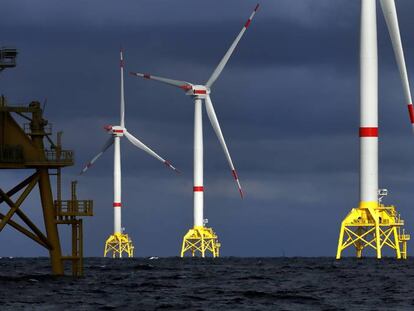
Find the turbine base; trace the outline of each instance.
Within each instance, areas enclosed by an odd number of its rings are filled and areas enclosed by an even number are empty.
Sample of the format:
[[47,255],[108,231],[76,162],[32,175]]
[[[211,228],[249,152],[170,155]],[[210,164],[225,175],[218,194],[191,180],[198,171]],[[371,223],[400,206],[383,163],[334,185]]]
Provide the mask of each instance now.
[[181,257],[184,257],[186,252],[190,252],[192,257],[194,257],[199,253],[203,259],[206,255],[206,253],[210,252],[214,258],[219,256],[219,252],[221,245],[218,241],[218,237],[212,228],[197,226],[188,231],[184,237],[183,240],[181,252]]
[[336,259],[341,259],[342,251],[351,246],[355,248],[357,258],[361,258],[364,249],[368,247],[376,251],[376,258],[382,259],[382,248],[386,246],[395,251],[396,259],[407,259],[407,243],[410,239],[410,235],[405,233],[404,222],[400,217],[394,206],[389,206],[380,205],[373,207],[374,206],[353,208],[342,222],[339,237]]
[[112,235],[106,240],[104,254],[104,258],[108,255],[113,258],[122,258],[124,253],[126,254],[126,257],[133,257],[134,249],[134,247],[132,241],[128,235],[126,234],[120,233],[116,233]]

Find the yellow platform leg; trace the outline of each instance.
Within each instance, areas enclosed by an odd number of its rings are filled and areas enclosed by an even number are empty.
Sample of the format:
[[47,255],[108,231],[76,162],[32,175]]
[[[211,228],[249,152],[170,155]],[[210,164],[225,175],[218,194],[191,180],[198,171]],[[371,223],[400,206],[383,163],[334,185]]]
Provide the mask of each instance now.
[[360,207],[352,209],[351,211],[342,222],[339,237],[336,259],[341,259],[342,251],[351,246],[355,248],[357,258],[361,258],[364,248],[370,248],[374,250],[378,259],[382,259],[382,249],[386,246],[395,251],[395,257],[398,259],[407,259],[407,242],[411,237],[403,231],[400,235],[401,229],[404,225],[404,221],[401,219],[394,206],[374,205],[369,205],[361,204]]
[[112,235],[106,240],[104,254],[104,258],[105,257],[112,254],[112,258],[122,258],[124,253],[126,253],[126,257],[133,257],[134,251],[134,247],[131,239],[130,238],[127,234],[120,233],[116,233]]
[[186,252],[189,251],[191,252],[191,256],[195,257],[198,251],[203,258],[206,256],[206,252],[210,252],[213,257],[219,257],[219,250],[221,245],[218,241],[218,237],[211,227],[209,228],[200,226],[196,226],[188,231],[183,239],[181,253],[181,257],[184,257]]

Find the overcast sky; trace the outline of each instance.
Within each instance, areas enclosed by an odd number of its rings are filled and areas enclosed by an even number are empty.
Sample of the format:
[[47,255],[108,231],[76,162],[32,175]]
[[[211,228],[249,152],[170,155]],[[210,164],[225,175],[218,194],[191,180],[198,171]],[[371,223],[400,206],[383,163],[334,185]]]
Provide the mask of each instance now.
[[[240,199],[222,150],[204,113],[205,167],[205,216],[219,236],[223,256],[335,256],[340,223],[350,210],[358,205],[359,160],[358,143],[359,111],[359,34],[360,0],[264,0],[255,18],[213,89],[212,98],[225,137],[246,194],[245,200]],[[112,191],[113,185],[113,148],[109,150],[85,176],[76,176],[84,163],[97,153],[107,139],[103,125],[119,123],[119,47],[124,47],[127,71],[139,71],[199,83],[206,81],[257,3],[249,0],[174,1],[160,0],[97,1],[89,0],[64,1],[40,0],[36,2],[19,0],[3,2],[0,23],[0,46],[13,46],[19,49],[18,67],[0,73],[0,90],[11,104],[28,104],[31,100],[47,101],[45,117],[52,123],[55,131],[64,130],[64,148],[76,150],[76,165],[64,170],[65,196],[69,197],[70,180],[79,179],[79,198],[94,199],[95,217],[85,219],[85,255],[102,256],[105,238],[113,231]],[[192,189],[193,105],[191,100],[173,87],[125,76],[126,128],[163,157],[171,160],[183,173],[177,176],[151,157],[132,146],[124,139],[122,143],[123,225],[135,244],[136,256],[177,256],[179,252],[183,236],[192,225]],[[398,72],[384,20],[378,3],[378,22],[380,77],[380,186],[388,188],[390,193],[386,202],[397,206],[410,232],[414,231],[414,213],[412,204],[414,140],[411,133]],[[409,74],[414,76],[414,3],[410,0],[396,0]],[[0,256],[45,256],[45,251],[12,229],[6,228],[0,235]],[[31,172],[1,171],[1,188],[7,190]],[[40,225],[42,215],[37,195],[32,195],[23,207]],[[67,232],[63,229],[62,238],[68,241]]]

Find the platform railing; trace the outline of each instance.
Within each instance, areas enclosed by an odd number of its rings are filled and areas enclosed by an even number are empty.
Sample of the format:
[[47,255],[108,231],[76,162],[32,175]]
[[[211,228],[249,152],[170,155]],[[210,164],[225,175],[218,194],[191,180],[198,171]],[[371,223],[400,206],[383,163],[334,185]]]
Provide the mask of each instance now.
[[17,145],[0,145],[0,162],[13,163],[18,163],[23,162],[24,158],[23,153],[23,149],[21,146]]
[[54,149],[45,149],[44,151],[46,159],[46,161],[51,162],[69,162],[67,163],[73,162],[74,158],[74,154],[72,150],[63,150],[57,151]]
[[23,125],[24,131],[26,134],[31,135],[51,135],[52,133],[52,124],[50,123],[44,125],[42,129],[36,129],[32,128],[31,123],[24,123]]
[[93,201],[91,200],[63,200],[57,201],[57,200],[53,203],[55,204],[56,214],[58,216],[93,216]]
[[400,234],[399,236],[399,240],[402,241],[409,241],[410,239],[410,234]]

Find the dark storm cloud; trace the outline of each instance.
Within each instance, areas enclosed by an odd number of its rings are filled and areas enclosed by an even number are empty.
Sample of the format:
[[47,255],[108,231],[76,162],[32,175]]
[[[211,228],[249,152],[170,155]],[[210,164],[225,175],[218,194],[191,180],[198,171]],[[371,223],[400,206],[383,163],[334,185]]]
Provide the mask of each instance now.
[[[244,23],[246,17],[242,17],[218,21],[210,20],[188,26],[188,22],[169,24],[141,25],[134,27],[116,24],[105,24],[99,27],[89,27],[85,25],[76,25],[59,24],[54,27],[47,25],[27,25],[16,29],[14,24],[5,29],[8,34],[6,38],[12,42],[23,38],[32,45],[40,46],[53,42],[53,49],[68,49],[69,53],[75,45],[78,50],[75,56],[84,49],[105,53],[103,49],[126,42],[129,53],[133,55],[148,67],[155,62],[171,61],[180,61],[213,68],[222,56]],[[355,48],[358,44],[358,40],[354,35],[358,28],[358,16],[348,20],[346,26],[335,23],[327,27],[328,22],[312,28],[307,24],[301,24],[292,19],[282,18],[275,21],[273,17],[260,17],[258,12],[259,19],[253,23],[236,54],[239,56],[232,59],[232,67],[247,66],[252,67],[278,65],[276,66],[325,65],[334,61],[338,69],[343,71],[349,68],[349,63],[354,61],[357,52]],[[208,69],[204,77],[211,73],[212,69]]]
[[[283,248],[287,255],[333,255],[340,219],[358,202],[358,89],[359,1],[305,0],[265,1],[233,57],[214,87],[212,98],[232,155],[247,194],[246,200],[240,201],[220,147],[205,115],[205,158],[206,214],[222,240],[226,255],[280,255]],[[118,123],[119,95],[118,49],[121,44],[126,50],[127,70],[140,70],[164,76],[198,82],[206,81],[256,3],[249,1],[213,1],[205,2],[181,1],[179,6],[168,1],[126,1],[121,4],[105,2],[97,10],[95,1],[67,2],[39,1],[35,8],[26,1],[13,1],[2,8],[5,13],[0,23],[2,45],[14,45],[19,48],[18,68],[0,74],[0,88],[14,104],[48,97],[46,113],[56,130],[63,129],[65,146],[76,150],[77,165],[65,171],[66,196],[69,181],[77,176],[82,164],[98,151],[107,138],[102,125]],[[123,140],[123,164],[124,225],[136,241],[138,255],[176,255],[182,235],[192,222],[192,171],[193,107],[190,99],[178,90],[128,76],[126,80],[127,126],[131,132],[179,167],[184,173],[178,176]],[[381,151],[381,184],[390,188],[393,202],[398,203],[410,227],[414,216],[409,210],[414,155],[401,85],[383,19],[379,14],[380,68],[380,112],[382,140]],[[86,255],[101,255],[103,241],[112,229],[112,149],[79,182],[79,197],[95,199],[96,216],[86,223]],[[414,9],[412,1],[399,0],[397,4],[409,71],[414,74],[414,63],[410,60],[414,50],[412,13]],[[23,238],[16,243],[32,254],[40,254]],[[13,185],[13,172],[1,177],[2,184]],[[12,242],[15,238],[9,229],[0,239]],[[16,248],[0,254],[30,255]],[[259,239],[275,248],[266,248],[255,242]],[[251,245],[248,249],[239,244],[240,239]],[[307,248],[303,245],[303,234],[308,235]],[[36,198],[32,198],[28,206],[36,206]],[[34,216],[41,219],[33,207]],[[241,233],[239,228],[249,228]]]

